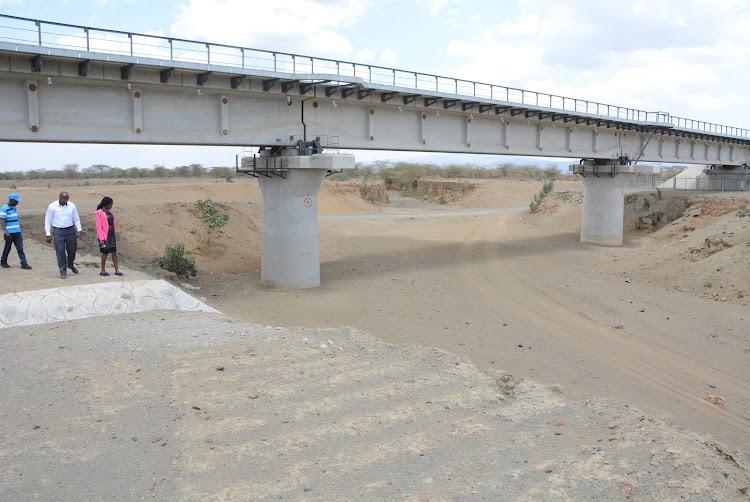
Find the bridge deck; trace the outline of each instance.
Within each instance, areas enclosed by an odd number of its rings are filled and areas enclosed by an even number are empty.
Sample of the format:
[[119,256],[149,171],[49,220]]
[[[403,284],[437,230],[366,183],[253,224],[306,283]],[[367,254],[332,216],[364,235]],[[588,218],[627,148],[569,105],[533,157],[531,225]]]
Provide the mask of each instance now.
[[[122,82],[143,87],[143,95],[188,87],[232,97],[232,122],[227,110],[221,112],[220,138],[208,138],[153,134],[147,127],[132,127],[137,118],[130,119],[131,137],[120,133],[107,136],[89,134],[85,142],[114,142],[259,145],[285,143],[287,138],[304,136],[337,137],[340,147],[349,148],[508,154],[598,158],[630,157],[653,161],[742,165],[750,160],[750,130],[675,117],[671,115],[459,79],[336,60],[41,21],[0,15],[0,87],[17,87],[18,80],[62,76],[62,85],[89,86]],[[247,108],[256,108],[262,95],[295,103],[291,111],[306,113],[303,119],[264,107],[264,114],[283,115],[270,120],[272,125],[246,124],[245,134],[237,135],[234,128],[239,93],[244,93],[242,100],[252,99]],[[37,124],[36,134],[0,134],[0,139],[20,141],[85,141],[55,133]],[[338,107],[342,102],[359,113],[345,113]],[[133,115],[149,113],[135,105]],[[314,110],[303,102],[315,97]],[[39,95],[46,107],[54,102]],[[259,129],[272,130],[274,134],[258,134]]]

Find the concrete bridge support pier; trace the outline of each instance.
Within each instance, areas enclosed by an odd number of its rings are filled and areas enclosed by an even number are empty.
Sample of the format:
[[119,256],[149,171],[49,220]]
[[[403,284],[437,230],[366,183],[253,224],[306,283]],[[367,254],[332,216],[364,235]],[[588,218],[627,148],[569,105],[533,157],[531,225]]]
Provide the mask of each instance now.
[[641,166],[619,165],[618,161],[600,160],[594,160],[570,167],[571,171],[581,176],[584,186],[584,204],[580,239],[581,243],[605,246],[621,246],[623,242],[624,189],[635,172],[653,172],[655,168],[651,166]]
[[319,190],[328,172],[354,166],[354,155],[315,154],[306,156],[294,155],[270,158],[262,163],[265,169],[259,169],[257,173],[262,195],[262,231],[261,282],[266,285],[298,289],[312,288],[320,285],[320,269],[318,211],[317,199]]

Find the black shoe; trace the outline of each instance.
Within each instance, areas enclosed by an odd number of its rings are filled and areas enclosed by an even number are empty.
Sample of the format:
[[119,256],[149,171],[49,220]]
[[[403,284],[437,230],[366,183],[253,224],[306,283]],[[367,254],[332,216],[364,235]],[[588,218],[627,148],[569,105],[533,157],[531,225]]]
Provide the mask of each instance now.
[[7,263],[3,262],[1,264],[0,262],[0,266],[2,266],[4,268],[10,268],[10,267]]
[[27,270],[31,270],[32,268],[31,266],[26,263],[25,263],[21,265],[21,268]]
[[70,266],[72,267],[69,267],[71,271],[75,274],[78,274],[79,272],[79,270],[74,266]]

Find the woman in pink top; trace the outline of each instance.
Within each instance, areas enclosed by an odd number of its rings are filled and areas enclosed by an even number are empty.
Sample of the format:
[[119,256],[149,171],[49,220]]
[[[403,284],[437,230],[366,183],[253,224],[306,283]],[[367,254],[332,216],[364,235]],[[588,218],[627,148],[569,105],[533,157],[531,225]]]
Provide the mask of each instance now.
[[109,197],[104,197],[98,206],[95,214],[96,220],[97,238],[99,242],[101,254],[101,276],[109,276],[110,274],[105,271],[105,266],[107,255],[111,253],[113,262],[115,269],[115,275],[119,276],[123,276],[118,267],[118,261],[116,249],[116,227],[114,215],[111,212],[113,204],[113,199]]

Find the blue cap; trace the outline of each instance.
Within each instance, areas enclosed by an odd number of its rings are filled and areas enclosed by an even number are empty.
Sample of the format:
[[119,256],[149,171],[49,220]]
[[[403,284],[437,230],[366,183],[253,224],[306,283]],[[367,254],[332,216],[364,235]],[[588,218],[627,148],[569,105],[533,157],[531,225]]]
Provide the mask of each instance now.
[[23,200],[18,196],[19,195],[14,193],[9,195],[9,200],[14,200],[19,202]]

